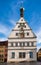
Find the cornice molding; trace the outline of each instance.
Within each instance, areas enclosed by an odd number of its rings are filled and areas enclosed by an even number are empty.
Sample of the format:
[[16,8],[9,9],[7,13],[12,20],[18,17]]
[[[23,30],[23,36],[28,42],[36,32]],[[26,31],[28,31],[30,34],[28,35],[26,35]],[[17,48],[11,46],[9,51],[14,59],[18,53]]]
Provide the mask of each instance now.
[[37,37],[26,37],[22,38],[16,37],[18,38],[7,38],[10,39],[33,39]]

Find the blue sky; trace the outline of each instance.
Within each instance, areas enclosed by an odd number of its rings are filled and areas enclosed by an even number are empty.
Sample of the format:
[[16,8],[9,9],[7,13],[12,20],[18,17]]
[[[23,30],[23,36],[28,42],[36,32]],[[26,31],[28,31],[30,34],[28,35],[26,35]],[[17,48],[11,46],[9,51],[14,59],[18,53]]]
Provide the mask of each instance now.
[[21,2],[22,3],[24,4],[22,6],[25,8],[24,15],[25,20],[27,21],[29,25],[32,29],[35,34],[36,34],[37,38],[37,48],[38,50],[41,46],[41,0],[0,0],[0,42],[2,40],[6,40],[8,37],[12,29],[15,25],[18,20],[19,20],[20,16],[20,10],[19,10],[21,6]]

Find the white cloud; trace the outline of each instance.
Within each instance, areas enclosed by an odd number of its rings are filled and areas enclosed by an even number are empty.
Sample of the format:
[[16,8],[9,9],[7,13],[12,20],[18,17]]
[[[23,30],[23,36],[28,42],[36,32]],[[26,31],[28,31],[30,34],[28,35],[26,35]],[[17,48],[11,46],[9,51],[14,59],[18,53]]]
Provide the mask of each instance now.
[[7,41],[9,39],[5,38],[1,38],[0,41]]
[[[37,12],[33,12],[31,16],[30,23],[30,25],[33,29],[34,28],[37,38],[37,44],[40,44],[41,42],[41,17]],[[33,28],[33,26],[34,26],[34,27]]]
[[41,20],[41,16],[36,12],[32,12],[30,21],[30,25],[33,26],[35,24],[39,23],[40,26]]
[[36,31],[37,39],[38,44],[41,43],[41,26],[37,32]]
[[22,0],[17,2],[17,6],[20,5],[22,6],[25,0]]
[[15,5],[13,1],[12,1],[11,5],[10,5],[12,10],[14,11],[14,9],[16,9],[18,7],[23,6],[23,5],[26,0],[18,0]]
[[16,24],[17,23],[13,20],[9,20],[11,21],[9,22],[15,26]]
[[[11,31],[12,28],[10,29],[10,28],[2,24],[0,24],[0,33],[1,33],[5,35],[5,37],[0,38],[0,41],[4,41],[4,40],[7,40],[8,37]],[[8,21],[15,26],[16,22],[12,20]],[[0,37],[1,37],[1,36]]]
[[38,46],[37,48],[37,52],[41,47],[41,46]]
[[17,6],[21,6],[19,5],[23,6],[23,3],[27,0],[19,0],[21,1],[18,0],[16,7]]
[[6,35],[4,36],[8,35],[9,27],[8,29],[5,25],[1,24],[0,25],[0,33],[2,33]]
[[37,52],[41,47],[41,26],[37,31],[36,33],[37,37]]

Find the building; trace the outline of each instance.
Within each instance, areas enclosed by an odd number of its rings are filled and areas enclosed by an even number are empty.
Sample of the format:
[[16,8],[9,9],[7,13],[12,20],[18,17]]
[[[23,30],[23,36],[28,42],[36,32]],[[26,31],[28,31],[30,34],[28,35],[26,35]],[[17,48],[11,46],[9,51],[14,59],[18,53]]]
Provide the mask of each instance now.
[[0,41],[0,62],[7,62],[7,51],[8,41]]
[[0,46],[0,62],[4,62],[4,54],[5,48],[4,50],[5,46]]
[[20,8],[20,18],[18,22],[17,21],[16,25],[14,29],[12,29],[12,31],[9,36],[8,39],[8,53],[7,62],[15,62],[28,61],[37,61],[37,57],[36,52],[37,48],[36,47],[36,35],[31,31],[33,30],[29,27],[28,23],[24,20],[24,13],[23,15],[24,9],[22,8]]
[[37,60],[41,61],[41,48],[40,48],[37,54]]

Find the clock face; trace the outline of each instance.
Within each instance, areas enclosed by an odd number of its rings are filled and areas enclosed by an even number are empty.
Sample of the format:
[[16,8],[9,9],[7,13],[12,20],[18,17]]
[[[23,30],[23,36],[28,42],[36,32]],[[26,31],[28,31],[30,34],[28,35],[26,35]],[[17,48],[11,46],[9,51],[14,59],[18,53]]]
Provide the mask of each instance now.
[[24,27],[24,23],[20,23],[20,26],[23,27]]

